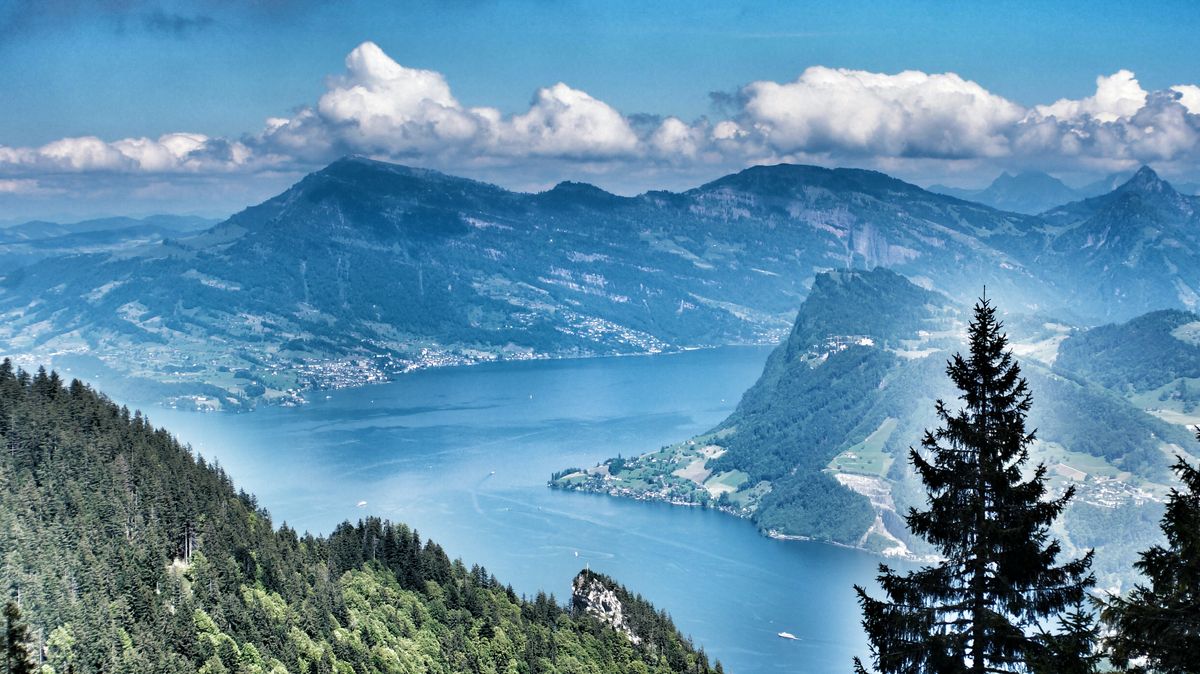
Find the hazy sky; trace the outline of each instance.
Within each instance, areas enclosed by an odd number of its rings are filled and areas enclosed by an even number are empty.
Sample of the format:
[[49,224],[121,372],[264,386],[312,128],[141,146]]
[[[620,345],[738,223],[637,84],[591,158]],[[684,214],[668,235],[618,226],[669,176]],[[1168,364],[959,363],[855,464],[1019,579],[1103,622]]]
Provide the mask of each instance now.
[[341,154],[358,153],[480,178],[518,189],[541,189],[564,179],[586,180],[620,192],[686,187],[754,163],[789,161],[877,168],[917,182],[983,183],[1002,170],[1043,169],[1074,181],[1148,162],[1167,175],[1195,179],[1200,162],[1200,61],[1194,45],[1200,30],[1200,4],[1189,2],[798,2],[713,3],[569,2],[238,0],[0,0],[0,220],[171,211],[222,215],[260,200]]

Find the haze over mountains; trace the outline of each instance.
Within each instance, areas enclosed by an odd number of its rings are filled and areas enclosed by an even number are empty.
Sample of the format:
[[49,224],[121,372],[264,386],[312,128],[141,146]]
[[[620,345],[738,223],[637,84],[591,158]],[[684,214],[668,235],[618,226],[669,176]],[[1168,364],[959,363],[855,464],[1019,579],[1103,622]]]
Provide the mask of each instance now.
[[159,242],[168,237],[179,236],[216,225],[218,221],[194,216],[156,215],[142,218],[115,217],[86,220],[67,224],[45,221],[29,221],[0,228],[0,268],[13,269],[50,257],[91,253],[110,253],[122,249]]
[[1197,198],[1180,195],[1148,168],[1108,195],[1064,206],[1037,217],[1008,212],[933,193],[873,171],[786,165],[753,167],[682,193],[656,192],[624,198],[581,183],[563,183],[542,194],[525,194],[443,174],[350,156],[310,175],[289,190],[206,231],[108,250],[51,257],[0,276],[0,342],[5,352],[52,360],[87,376],[121,372],[121,380],[153,398],[217,409],[244,407],[260,400],[288,402],[304,388],[361,384],[412,368],[488,360],[649,352],[707,345],[776,341],[786,333],[815,273],[828,269],[888,267],[959,302],[968,302],[986,283],[989,294],[1013,311],[1048,313],[1079,324],[1127,318],[1155,308],[1194,309],[1200,293]]
[[[1102,195],[1115,189],[1132,178],[1133,172],[1113,173],[1106,177],[1079,187],[1072,188],[1059,179],[1041,171],[1026,171],[1015,174],[1004,172],[986,187],[977,189],[959,188],[939,184],[929,185],[930,191],[984,204],[998,209],[1034,215],[1064,204]],[[1195,195],[1200,192],[1200,184],[1187,183],[1176,186],[1181,193]]]

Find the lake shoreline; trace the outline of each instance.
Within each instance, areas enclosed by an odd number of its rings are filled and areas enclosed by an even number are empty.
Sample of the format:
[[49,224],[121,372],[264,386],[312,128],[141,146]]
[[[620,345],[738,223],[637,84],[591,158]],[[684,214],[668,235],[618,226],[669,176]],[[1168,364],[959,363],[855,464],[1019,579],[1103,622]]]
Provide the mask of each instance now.
[[[871,583],[878,563],[875,557],[832,545],[780,544],[743,522],[699,508],[683,508],[546,489],[546,476],[565,465],[589,465],[620,450],[656,447],[710,428],[728,415],[741,394],[760,374],[770,347],[699,349],[655,358],[593,358],[431,369],[381,385],[333,391],[297,408],[264,407],[253,414],[203,414],[163,409],[152,419],[230,475],[239,489],[255,494],[277,524],[284,522],[297,531],[329,532],[343,521],[375,516],[406,524],[442,545],[450,557],[473,560],[530,597],[541,591],[564,597],[569,580],[585,566],[614,577],[670,612],[679,628],[721,659],[728,671],[804,674],[833,671],[865,650],[851,586]],[[806,641],[786,642],[775,635],[785,629]],[[825,608],[819,620],[807,608],[814,602]]]
[[723,344],[682,346],[656,351],[642,351],[618,353],[574,354],[535,353],[509,357],[493,354],[497,357],[442,362],[410,363],[403,368],[378,372],[372,370],[370,374],[342,385],[306,385],[285,391],[282,395],[252,397],[246,399],[248,406],[241,408],[208,405],[208,396],[193,394],[154,400],[137,401],[140,406],[203,413],[246,414],[263,408],[298,407],[312,403],[310,396],[338,391],[366,388],[393,383],[411,375],[427,372],[529,363],[564,362],[671,356],[700,351],[712,351],[729,348],[774,348],[780,342],[740,342]]

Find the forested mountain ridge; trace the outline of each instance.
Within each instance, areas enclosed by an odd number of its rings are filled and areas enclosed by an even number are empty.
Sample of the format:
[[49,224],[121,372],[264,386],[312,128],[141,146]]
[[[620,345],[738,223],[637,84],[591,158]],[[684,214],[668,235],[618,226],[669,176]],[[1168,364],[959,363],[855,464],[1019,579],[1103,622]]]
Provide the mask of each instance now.
[[770,343],[784,337],[816,271],[887,266],[963,304],[983,286],[1011,312],[1050,312],[1076,324],[1130,317],[1160,308],[1195,308],[1200,299],[1196,198],[1180,195],[1147,168],[1109,194],[1030,217],[936,194],[878,172],[795,165],[755,166],[681,193],[655,191],[625,198],[582,183],[563,183],[541,194],[525,194],[432,171],[349,157],[309,175],[284,192],[204,232],[48,259],[0,275],[0,349],[31,364],[48,360],[79,375],[122,383],[121,397],[211,409],[244,409],[260,402],[293,403],[302,389],[360,385],[415,368],[493,360],[636,353],[736,343]]
[[169,434],[76,381],[65,387],[56,374],[18,372],[6,360],[0,367],[0,580],[30,628],[28,650],[45,672],[244,673],[489,672],[709,672],[706,656],[678,634],[670,620],[636,596],[624,608],[638,627],[638,644],[587,615],[575,615],[546,595],[524,600],[479,567],[468,568],[406,527],[373,518],[341,525],[326,538],[299,533],[283,525],[277,529],[252,496],[235,490],[227,474],[193,455]]
[[288,401],[299,388],[364,384],[410,368],[493,359],[647,352],[692,346],[775,341],[786,333],[813,271],[835,267],[893,266],[953,295],[964,297],[983,280],[1022,303],[1044,304],[1059,291],[1038,283],[1023,263],[1045,246],[1036,220],[930,193],[877,172],[800,166],[755,167],[683,193],[651,192],[630,199],[591,186],[568,182],[541,194],[521,194],[444,174],[349,157],[313,174],[277,197],[245,210],[209,231],[126,252],[50,259],[0,277],[0,343],[9,354],[38,355],[83,375],[131,382],[151,399],[210,408],[242,408],[252,401]]
[[[553,477],[552,486],[638,498],[714,506],[753,521],[769,534],[827,540],[890,554],[919,554],[898,515],[916,503],[906,453],[934,423],[934,400],[956,401],[943,369],[950,354],[962,349],[964,308],[943,295],[919,287],[895,272],[879,269],[818,274],[788,339],[771,354],[757,383],[746,392],[735,411],[712,431],[643,455],[613,459],[591,468],[566,470]],[[1096,521],[1154,521],[1156,500],[1165,495],[1171,456],[1193,445],[1188,429],[1155,416],[1063,364],[1053,366],[1031,355],[1020,360],[1036,401],[1029,417],[1038,434],[1034,455],[1051,466],[1057,488],[1078,479],[1080,497],[1067,514],[1067,532],[1079,522],[1077,545],[1111,540]],[[1032,346],[1056,342],[1067,328],[1049,321],[1015,317],[1010,332],[1016,349],[1039,354]],[[1137,549],[1117,541],[1100,552],[1097,569],[1103,574],[1121,572]]]
[[1061,344],[1055,366],[1056,370],[1077,373],[1107,388],[1136,406],[1166,421],[1191,427],[1200,426],[1200,315],[1186,311],[1164,310],[1140,316],[1124,323],[1104,325],[1076,333]]
[[1081,374],[1107,387],[1123,393],[1141,393],[1183,380],[1200,379],[1200,314],[1174,310],[1164,310],[1147,314],[1124,323],[1100,326],[1075,334],[1061,344],[1056,365]]

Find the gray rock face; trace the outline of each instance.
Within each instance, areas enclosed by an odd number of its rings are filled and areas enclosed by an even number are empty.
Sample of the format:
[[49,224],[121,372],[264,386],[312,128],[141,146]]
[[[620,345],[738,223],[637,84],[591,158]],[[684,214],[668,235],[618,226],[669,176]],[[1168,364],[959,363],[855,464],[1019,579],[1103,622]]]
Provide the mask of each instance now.
[[617,592],[617,588],[606,583],[604,578],[589,571],[584,571],[576,576],[572,584],[572,611],[575,616],[588,615],[596,618],[606,625],[628,637],[633,644],[640,645],[642,640],[628,622],[624,605]]

